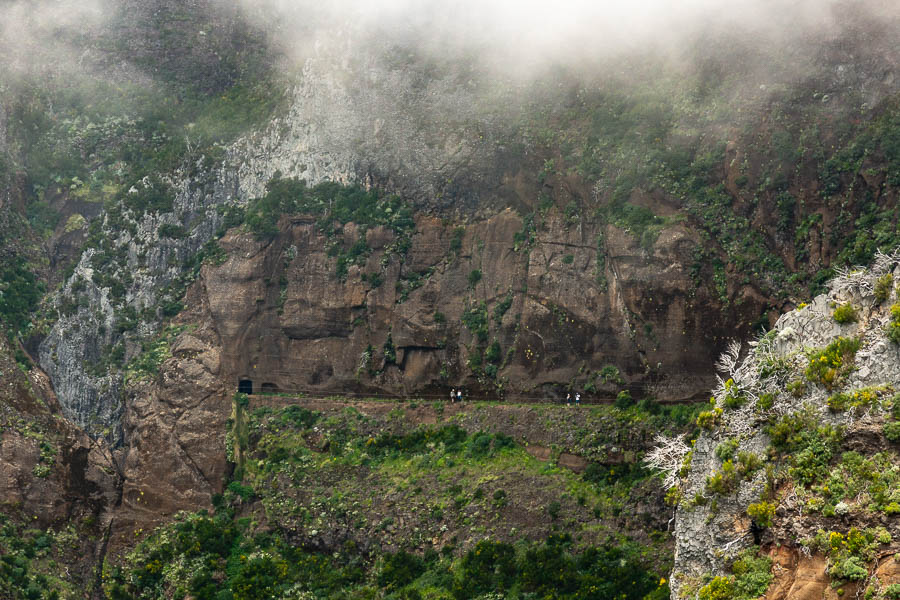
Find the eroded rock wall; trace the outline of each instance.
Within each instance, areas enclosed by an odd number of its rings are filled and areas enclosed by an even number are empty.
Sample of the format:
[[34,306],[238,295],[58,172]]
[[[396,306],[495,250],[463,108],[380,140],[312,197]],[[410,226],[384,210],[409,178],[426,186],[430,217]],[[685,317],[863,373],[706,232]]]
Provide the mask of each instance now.
[[[564,385],[586,386],[590,380],[600,387],[590,398],[611,398],[622,386],[604,384],[594,375],[606,365],[615,365],[637,394],[653,394],[664,400],[691,398],[712,381],[700,374],[717,350],[716,345],[690,345],[688,340],[728,335],[727,323],[711,318],[706,308],[713,301],[694,290],[688,273],[692,240],[689,230],[678,228],[666,231],[649,254],[627,234],[612,227],[570,227],[558,213],[551,213],[537,233],[533,247],[518,248],[513,236],[524,226],[518,214],[508,210],[484,220],[468,223],[458,252],[450,249],[454,227],[420,214],[409,254],[401,261],[384,254],[393,234],[376,228],[365,233],[372,251],[365,265],[351,267],[343,280],[336,273],[336,259],[325,251],[328,240],[310,220],[283,218],[281,234],[271,242],[258,242],[252,235],[233,231],[219,242],[229,255],[224,265],[204,267],[198,285],[211,312],[203,318],[222,337],[222,380],[236,388],[238,378],[252,379],[256,389],[326,393],[349,391],[403,395],[433,392],[443,397],[449,387],[463,385],[488,397],[558,397]],[[468,364],[470,354],[496,340],[501,350],[496,377]],[[490,333],[481,341],[466,323],[466,312],[483,304]],[[350,223],[343,230],[344,244],[352,245],[361,233]],[[384,356],[388,335],[396,349],[396,361]],[[375,287],[362,274],[383,273],[383,281]],[[597,252],[609,254],[598,279]],[[420,277],[420,288],[405,289],[412,276]],[[482,276],[473,286],[469,276],[475,270]],[[511,302],[504,313],[495,311],[504,300]],[[598,235],[607,240],[604,247],[597,248]],[[367,348],[376,350],[366,361],[363,355]]]

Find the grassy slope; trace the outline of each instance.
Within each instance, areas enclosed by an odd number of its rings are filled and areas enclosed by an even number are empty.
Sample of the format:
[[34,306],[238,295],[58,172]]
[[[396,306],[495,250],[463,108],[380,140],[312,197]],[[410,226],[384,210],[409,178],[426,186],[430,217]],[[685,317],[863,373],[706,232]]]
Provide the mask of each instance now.
[[[289,589],[311,598],[469,598],[492,592],[507,597],[616,598],[668,597],[662,576],[670,567],[671,543],[664,529],[668,516],[643,505],[648,494],[660,496],[660,484],[634,464],[593,464],[581,475],[528,453],[527,441],[500,432],[515,426],[517,407],[478,405],[422,426],[442,405],[405,406],[365,413],[346,406],[315,413],[301,407],[244,409],[239,400],[229,437],[236,466],[234,480],[216,501],[216,515],[185,515],[146,538],[121,566],[106,569],[109,597],[153,597],[174,596],[255,598],[278,597]],[[563,432],[573,424],[605,421],[620,428],[624,423],[654,427],[655,420],[678,421],[673,414],[654,416],[638,408],[527,408],[531,412],[541,411],[540,426]],[[476,420],[492,433],[472,427],[468,431],[454,423]],[[217,596],[203,590],[216,581]],[[691,422],[687,409],[681,423]]]

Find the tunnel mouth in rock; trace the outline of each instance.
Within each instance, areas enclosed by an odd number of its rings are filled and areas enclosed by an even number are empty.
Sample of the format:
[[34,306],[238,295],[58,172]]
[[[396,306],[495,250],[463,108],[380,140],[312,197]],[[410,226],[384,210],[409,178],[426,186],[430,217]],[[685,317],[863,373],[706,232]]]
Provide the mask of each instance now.
[[253,384],[252,380],[248,379],[240,379],[238,382],[238,393],[247,394],[253,394]]
[[260,389],[260,394],[275,394],[279,392],[279,389],[277,385],[273,383],[266,382],[261,384]]

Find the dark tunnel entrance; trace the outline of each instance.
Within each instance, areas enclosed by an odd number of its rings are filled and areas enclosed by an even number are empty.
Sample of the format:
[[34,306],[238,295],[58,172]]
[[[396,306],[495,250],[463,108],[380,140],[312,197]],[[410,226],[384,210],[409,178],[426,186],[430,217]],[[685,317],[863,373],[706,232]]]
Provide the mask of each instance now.
[[260,388],[260,393],[265,394],[274,394],[279,392],[278,388],[275,384],[271,383],[263,383]]
[[240,379],[238,385],[238,393],[247,394],[253,394],[253,384],[252,380],[248,379]]

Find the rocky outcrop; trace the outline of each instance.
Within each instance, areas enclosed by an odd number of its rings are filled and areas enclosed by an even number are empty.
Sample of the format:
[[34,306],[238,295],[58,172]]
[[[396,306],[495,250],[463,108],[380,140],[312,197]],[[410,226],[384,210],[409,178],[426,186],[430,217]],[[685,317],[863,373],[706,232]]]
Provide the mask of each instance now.
[[[77,425],[116,444],[121,443],[122,388],[122,365],[141,352],[141,337],[149,335],[158,327],[164,302],[176,302],[183,291],[183,281],[192,277],[187,263],[212,237],[223,219],[216,209],[224,194],[221,184],[186,176],[184,180],[173,182],[166,192],[172,195],[172,212],[160,213],[105,215],[101,218],[104,240],[100,246],[86,249],[56,299],[58,319],[39,346],[40,365],[50,377],[64,412]],[[158,232],[161,225],[180,226],[193,223],[189,235],[176,239],[162,237]],[[122,291],[116,296],[104,276],[122,284]],[[109,359],[118,343],[122,346],[117,362]],[[123,339],[124,331],[132,334]],[[146,179],[142,186],[151,185]]]
[[[586,379],[607,364],[617,366],[633,389],[673,400],[695,396],[709,382],[705,366],[726,341],[768,322],[764,312],[787,304],[788,291],[771,289],[791,280],[797,257],[813,257],[811,272],[827,266],[835,253],[823,240],[861,213],[863,201],[854,200],[848,217],[816,196],[817,164],[807,163],[777,191],[793,194],[777,228],[770,217],[775,194],[771,166],[753,136],[768,139],[770,123],[747,122],[747,137],[712,125],[716,138],[730,140],[721,158],[699,160],[707,142],[664,140],[679,161],[704,163],[703,180],[723,181],[728,194],[713,207],[694,202],[677,181],[657,185],[649,175],[625,197],[612,180],[596,185],[606,151],[580,139],[605,109],[590,97],[597,81],[567,76],[533,84],[503,78],[476,62],[440,56],[348,27],[311,37],[291,90],[289,106],[266,126],[227,147],[222,165],[194,159],[166,179],[174,198],[172,211],[105,216],[101,236],[120,259],[113,268],[124,288],[115,299],[88,251],[63,289],[60,305],[70,304],[41,346],[40,363],[53,381],[64,410],[79,425],[121,443],[122,380],[117,370],[140,353],[140,343],[174,312],[197,268],[192,259],[225,222],[217,209],[260,197],[274,174],[318,181],[353,182],[398,194],[417,211],[418,228],[410,254],[381,268],[386,232],[369,231],[370,262],[341,281],[329,274],[333,267],[312,224],[283,224],[281,238],[266,247],[231,235],[224,243],[247,254],[205,274],[213,320],[242,356],[224,358],[227,385],[259,368],[275,387],[410,393],[456,384],[520,391],[574,385],[598,386]],[[252,28],[244,28],[239,11],[210,15],[210,4],[200,0],[185,5],[186,16],[171,27],[171,48],[159,43],[140,21],[178,12],[180,4],[164,0],[143,6],[124,2],[125,48],[183,84],[198,73],[197,88],[207,91],[228,87],[229,70],[206,74],[220,51],[255,47]],[[489,332],[510,356],[490,381],[474,381],[465,367],[473,348],[471,333],[458,322],[469,302],[484,302],[490,311],[511,291],[513,306]],[[389,333],[400,352],[397,364],[373,365],[373,375],[357,377],[360,358],[369,345],[381,350]],[[654,224],[642,242],[608,211],[623,203]],[[542,224],[527,252],[513,239],[530,213]],[[855,66],[865,80],[875,79],[884,51]],[[467,228],[458,261],[448,256],[452,227]],[[890,203],[891,186],[880,196],[883,180],[871,175],[867,187],[881,203]],[[851,95],[859,81],[842,79],[826,89]],[[185,228],[184,238],[159,237],[160,225]],[[893,90],[893,78],[873,88],[872,102]],[[383,284],[378,289],[358,277],[377,272]],[[286,268],[279,257],[293,246],[299,252]],[[581,163],[584,152],[595,153],[589,176]],[[481,271],[483,280],[469,291],[467,275]],[[879,49],[894,38],[872,31]],[[432,321],[435,311],[449,317],[446,326]],[[83,294],[72,291],[79,278],[87,283]],[[357,235],[349,224],[343,234],[349,241]],[[289,283],[283,291],[275,286],[283,274]],[[833,142],[824,123],[822,144]],[[765,84],[752,97],[768,97]]]
[[[123,419],[125,447],[120,458],[123,480],[121,505],[117,512],[110,542],[110,552],[117,553],[130,548],[136,536],[171,518],[181,510],[191,511],[209,507],[213,495],[222,491],[228,468],[225,453],[226,420],[230,417],[232,389],[224,389],[220,378],[222,349],[219,338],[212,328],[192,326],[177,337],[171,345],[171,354],[160,366],[158,375],[152,379],[143,379],[129,386]],[[190,320],[196,314],[189,310],[181,319]]]
[[[674,598],[691,598],[713,575],[726,576],[735,557],[749,546],[762,544],[778,566],[767,598],[837,598],[836,588],[884,590],[889,579],[877,557],[895,555],[900,528],[892,512],[873,499],[875,487],[846,497],[842,491],[828,489],[842,479],[849,486],[856,475],[843,461],[896,460],[896,449],[885,432],[897,405],[896,389],[900,388],[900,349],[888,336],[897,300],[893,284],[900,275],[897,255],[880,255],[871,269],[845,272],[831,282],[829,292],[781,317],[773,330],[753,344],[742,361],[736,345],[718,362],[723,376],[714,393],[714,406],[697,421],[707,428],[693,443],[683,468],[677,459],[671,462],[679,500],[675,529],[676,541],[675,568],[671,579]],[[843,537],[852,535],[852,528],[866,532],[868,542],[849,551]],[[851,558],[868,567],[869,573],[852,573],[839,565]],[[836,316],[838,307],[852,307],[856,314],[851,318]]]

